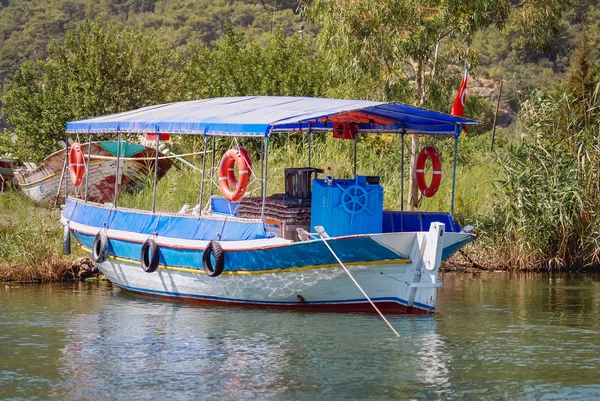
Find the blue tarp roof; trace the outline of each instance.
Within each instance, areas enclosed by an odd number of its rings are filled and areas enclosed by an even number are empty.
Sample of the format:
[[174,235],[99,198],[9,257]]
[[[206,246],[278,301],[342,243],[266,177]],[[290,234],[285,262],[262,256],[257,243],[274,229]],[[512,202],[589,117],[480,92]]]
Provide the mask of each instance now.
[[388,131],[399,132],[404,129],[408,133],[422,133],[438,135],[454,135],[457,127],[479,123],[475,121],[400,103],[299,97],[248,96],[207,99],[150,106],[131,111],[67,123],[67,132],[92,133],[120,132],[219,135],[265,136],[272,133],[306,129],[310,126],[312,130],[332,130],[334,121],[348,121],[358,123],[359,131]]

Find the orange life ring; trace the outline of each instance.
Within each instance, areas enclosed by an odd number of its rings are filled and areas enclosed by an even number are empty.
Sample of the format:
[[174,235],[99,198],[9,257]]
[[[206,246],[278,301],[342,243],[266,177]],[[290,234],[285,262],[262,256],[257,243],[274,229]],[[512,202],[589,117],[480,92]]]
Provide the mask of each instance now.
[[[237,188],[238,184],[237,179],[235,175],[235,170],[232,162],[232,166],[228,168],[227,173],[227,181],[230,187]],[[248,151],[244,148],[241,147],[236,150],[239,151],[240,155],[244,160],[247,164],[247,168],[251,171],[252,167],[252,162],[249,155]],[[240,169],[238,164],[238,170]],[[218,176],[221,176],[220,172]],[[230,149],[233,150],[235,149]]]
[[78,187],[83,183],[86,171],[86,166],[83,152],[79,143],[75,142],[70,148],[69,157],[69,167],[70,177],[73,184]]
[[[442,173],[442,164],[437,150],[432,146],[425,146],[418,155],[416,166],[416,179],[420,192],[426,197],[431,197],[435,195],[441,183]],[[428,187],[425,176],[425,167],[427,158],[430,158],[432,162],[433,172],[432,182]]]
[[[248,186],[252,163],[248,153],[243,147],[236,149],[230,149],[226,151],[221,160],[218,171],[219,187],[224,197],[230,201],[236,202],[240,200],[244,195]],[[239,182],[235,176],[234,165],[238,166]],[[234,187],[233,192],[229,187]]]

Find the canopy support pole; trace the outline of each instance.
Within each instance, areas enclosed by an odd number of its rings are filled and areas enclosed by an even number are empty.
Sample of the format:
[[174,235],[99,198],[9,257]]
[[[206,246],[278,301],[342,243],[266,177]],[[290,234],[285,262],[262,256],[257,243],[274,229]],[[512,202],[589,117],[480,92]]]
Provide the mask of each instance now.
[[268,167],[268,148],[269,136],[267,135],[264,139],[264,144],[263,177],[263,187],[261,215],[261,220],[262,218],[264,221],[265,215],[266,200],[267,192]]
[[356,181],[357,167],[357,150],[358,132],[356,132],[354,136],[354,146],[353,165],[353,170],[354,178]]
[[308,125],[308,134],[307,132],[308,140],[308,166],[310,169],[311,165],[311,157],[312,139],[312,132],[310,122]]
[[[63,180],[66,174],[67,168],[67,163],[68,159],[67,155],[64,156],[66,156],[63,164],[62,171],[59,183],[57,190],[55,199],[54,206],[57,206],[60,196],[60,194],[62,187]],[[66,198],[65,200],[65,205],[66,203]]]
[[265,142],[264,138],[261,138],[260,143],[260,159],[261,163],[260,167],[261,167],[260,171],[261,177],[260,184],[261,188],[260,190],[261,198],[264,191],[265,182],[264,177],[264,167],[265,147]]
[[[402,161],[401,162],[401,197],[400,201],[401,205],[400,205],[402,213],[404,210],[404,195],[405,165],[405,136],[406,132],[404,128],[404,123],[403,125],[403,129],[401,133],[401,138],[402,146],[401,157]],[[402,218],[401,221],[403,220]]]
[[214,175],[214,164],[215,160],[216,144],[216,138],[214,135],[212,138],[212,154],[211,163],[210,180],[211,184],[209,187],[209,199],[212,197],[213,185],[212,186]]
[[[67,131],[66,136],[66,148],[65,159],[63,175],[69,175],[69,165],[70,159],[69,155],[70,151],[69,146],[69,135]],[[69,195],[69,187],[68,182],[70,178],[71,177],[66,177],[65,182],[65,204],[66,206]],[[57,196],[57,201],[56,199],[55,204],[59,202],[58,201],[59,196]]]
[[117,205],[117,199],[119,184],[120,163],[121,149],[121,134],[120,130],[117,129],[117,139],[118,143],[117,150],[117,161],[116,165],[115,182],[113,205],[116,209]]
[[158,131],[156,134],[155,159],[154,174],[153,192],[153,194],[152,213],[154,214],[156,210],[156,194],[157,190],[158,172],[158,167],[159,169],[158,162],[159,146],[160,138],[160,134]]
[[91,132],[88,132],[88,151],[86,168],[85,183],[84,200],[86,204],[88,200],[88,181],[90,172],[91,152],[92,140],[92,136]]
[[[203,207],[203,202],[204,186],[205,176],[206,160],[207,154],[208,136],[204,136],[204,146],[203,159],[203,163],[201,181],[201,185],[199,197],[199,205],[201,211]],[[213,157],[214,159],[214,155],[213,153]]]
[[456,176],[457,164],[458,142],[461,130],[461,126],[456,123],[455,134],[454,158],[453,167],[452,190],[451,201],[451,216],[454,221],[455,209],[455,196]]

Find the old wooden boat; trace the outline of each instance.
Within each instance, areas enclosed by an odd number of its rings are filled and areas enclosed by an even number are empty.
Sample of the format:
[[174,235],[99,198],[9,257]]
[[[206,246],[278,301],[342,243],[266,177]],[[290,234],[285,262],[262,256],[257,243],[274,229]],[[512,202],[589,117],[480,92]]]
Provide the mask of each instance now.
[[[111,202],[115,189],[115,181],[119,183],[120,189],[127,192],[133,192],[142,190],[148,181],[147,177],[153,171],[155,162],[155,149],[129,142],[122,142],[120,157],[120,173],[117,180],[115,174],[117,160],[116,156],[118,145],[116,141],[101,141],[82,144],[81,149],[85,159],[90,152],[90,157],[88,181],[88,200],[99,203]],[[65,165],[66,148],[52,154],[45,159],[41,165],[15,171],[19,187],[35,202],[39,204],[54,204],[65,203],[65,187],[63,183],[69,176],[68,170]],[[171,167],[172,161],[159,152],[158,169],[159,180]],[[83,188],[72,185],[69,189],[69,195],[80,198],[84,197]]]
[[[437,289],[442,284],[437,274],[442,262],[475,237],[454,220],[454,194],[458,140],[463,126],[478,122],[399,103],[290,97],[233,97],[184,102],[148,107],[125,113],[67,123],[67,135],[115,132],[118,137],[122,132],[197,135],[204,137],[205,152],[215,135],[231,138],[233,147],[224,154],[214,178],[205,153],[199,204],[194,208],[185,207],[178,213],[157,213],[155,201],[150,211],[121,208],[117,204],[103,205],[72,197],[68,199],[60,221],[66,228],[65,244],[68,248],[71,235],[86,249],[112,283],[127,290],[164,297],[194,300],[213,304],[321,311],[374,312],[373,305],[388,313],[427,313],[435,310]],[[455,140],[451,206],[449,212],[414,212],[383,210],[383,190],[378,177],[357,174],[347,179],[319,178],[320,169],[311,163],[311,135],[332,132],[337,137],[357,141],[358,136],[373,133],[393,133],[403,140],[405,135],[434,135]],[[308,163],[285,171],[286,194],[268,196],[269,174],[269,137],[293,131],[307,135]],[[432,197],[440,183],[441,165],[436,149],[423,149],[417,173],[423,195]],[[252,165],[250,153],[238,145],[238,140],[259,142],[261,166]],[[433,181],[425,183],[425,160],[433,160]],[[260,185],[260,197],[246,197],[244,191],[251,185]],[[212,196],[212,188],[221,190],[222,196]],[[404,165],[398,168],[404,180]],[[161,137],[156,135],[157,148]]]

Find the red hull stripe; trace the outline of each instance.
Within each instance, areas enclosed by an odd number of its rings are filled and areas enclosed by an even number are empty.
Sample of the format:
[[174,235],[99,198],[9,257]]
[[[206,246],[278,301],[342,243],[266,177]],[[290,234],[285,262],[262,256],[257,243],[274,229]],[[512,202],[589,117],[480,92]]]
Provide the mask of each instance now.
[[[248,251],[255,250],[266,250],[291,245],[288,243],[280,243],[278,244],[266,245],[247,248],[227,248],[226,251],[229,252]],[[203,251],[206,247],[181,246],[183,245],[169,244],[158,241],[155,242],[159,246],[167,247],[175,249],[190,250],[199,250]],[[133,243],[143,244],[146,240],[140,240],[112,235],[107,238]],[[96,234],[93,232],[77,229],[70,227],[72,231],[77,233],[94,237]],[[332,239],[334,241],[349,238],[353,238],[368,237],[368,235],[357,235],[353,236],[343,236]]]
[[[250,248],[227,248],[226,251],[230,252],[238,251],[263,250],[280,247],[284,245],[290,245],[288,244],[278,244],[274,245],[261,246]],[[173,244],[169,244],[157,241],[156,243],[158,246],[167,247],[175,249],[190,250],[200,250],[204,251],[205,247],[201,247],[185,246]],[[107,238],[117,240],[133,243],[143,244],[146,240],[139,240],[126,237],[121,237],[113,235]],[[71,228],[72,231],[79,233],[84,235],[95,236],[96,234],[87,231]]]

